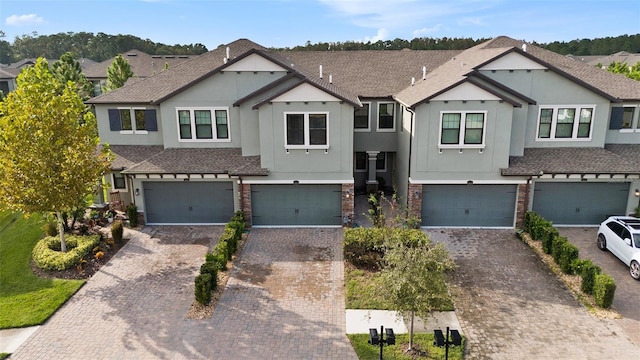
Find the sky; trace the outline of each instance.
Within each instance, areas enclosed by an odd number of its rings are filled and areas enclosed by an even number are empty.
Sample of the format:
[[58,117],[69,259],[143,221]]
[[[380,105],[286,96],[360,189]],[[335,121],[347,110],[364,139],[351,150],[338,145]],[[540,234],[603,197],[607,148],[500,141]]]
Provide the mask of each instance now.
[[410,40],[417,37],[441,38],[445,37],[486,38],[504,35],[517,39],[541,43],[640,34],[640,0],[353,0],[70,0],[0,0],[0,30],[4,32],[6,41],[13,42],[16,37],[26,34],[48,35],[63,32],[101,32],[112,35],[127,34],[169,45],[203,43],[209,50],[241,38],[247,38],[266,47],[292,47],[307,43],[328,42],[392,40],[396,38]]

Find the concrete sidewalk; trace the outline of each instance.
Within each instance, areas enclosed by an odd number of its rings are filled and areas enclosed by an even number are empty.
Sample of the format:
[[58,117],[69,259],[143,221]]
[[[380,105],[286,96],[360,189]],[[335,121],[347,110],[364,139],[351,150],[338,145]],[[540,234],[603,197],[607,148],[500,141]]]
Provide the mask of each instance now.
[[[410,326],[410,318],[404,318],[399,315],[397,311],[373,310],[362,310],[346,309],[346,334],[357,334],[368,333],[370,328],[374,328],[378,329],[381,325],[387,328],[392,328],[396,334],[408,333]],[[435,329],[439,329],[443,330],[447,327],[458,330],[462,333],[460,324],[454,311],[449,311],[445,312],[434,312],[428,317],[426,321],[418,317],[414,317],[414,333],[430,333]]]
[[24,342],[36,331],[41,327],[39,326],[33,326],[31,327],[17,328],[0,330],[0,353],[12,353]]

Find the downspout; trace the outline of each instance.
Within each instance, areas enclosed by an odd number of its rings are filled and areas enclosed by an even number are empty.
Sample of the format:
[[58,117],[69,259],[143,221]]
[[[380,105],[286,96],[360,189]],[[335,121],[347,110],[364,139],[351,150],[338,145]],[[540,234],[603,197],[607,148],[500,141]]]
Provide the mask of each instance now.
[[[407,181],[409,181],[411,172],[411,168],[412,148],[412,141],[414,134],[414,121],[415,113],[410,107],[406,107],[407,111],[411,114],[410,123],[409,143],[408,160],[407,176]],[[407,204],[410,197],[411,196],[409,188],[407,188]],[[406,185],[409,187],[409,184]]]

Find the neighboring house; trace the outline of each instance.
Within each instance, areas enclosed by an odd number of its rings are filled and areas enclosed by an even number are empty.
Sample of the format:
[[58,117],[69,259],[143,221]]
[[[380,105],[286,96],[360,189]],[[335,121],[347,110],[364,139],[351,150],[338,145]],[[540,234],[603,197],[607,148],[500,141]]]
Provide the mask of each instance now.
[[[128,61],[136,79],[145,78],[156,74],[194,57],[194,55],[150,55],[134,49],[122,54],[123,58]],[[102,87],[106,84],[107,76],[107,70],[115,58],[115,57],[99,63],[96,63],[83,67],[83,72],[89,81],[93,83],[95,96],[102,94]]]
[[242,210],[254,226],[352,225],[355,189],[370,190],[385,185],[397,189],[400,201],[422,220],[422,226],[518,227],[527,209],[533,209],[558,225],[597,224],[609,215],[631,212],[638,204],[640,181],[640,83],[546,50],[505,37],[499,37],[464,51],[416,51],[272,52],[248,40],[239,40],[87,102],[95,107],[101,141],[109,144],[117,156],[109,182],[143,213],[148,224],[225,223],[233,211]]
[[630,67],[639,62],[640,62],[640,54],[636,54],[623,51],[621,51],[614,54],[605,56],[597,55],[581,56],[569,55],[566,56],[586,63],[595,66],[599,65],[605,69],[612,63],[618,62],[621,63],[626,63]]

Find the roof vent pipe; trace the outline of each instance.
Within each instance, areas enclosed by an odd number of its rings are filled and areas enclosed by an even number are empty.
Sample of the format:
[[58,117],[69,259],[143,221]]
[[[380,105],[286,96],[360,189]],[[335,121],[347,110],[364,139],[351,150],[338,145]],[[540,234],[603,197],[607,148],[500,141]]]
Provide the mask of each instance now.
[[522,45],[522,51],[526,53],[527,51],[527,45],[528,44],[524,43]]
[[412,77],[411,81],[411,85],[412,87],[415,83],[415,77]]
[[422,69],[422,80],[425,80],[426,78],[426,70],[427,72],[426,66],[423,66]]
[[226,57],[224,58],[223,59],[223,63],[226,64],[228,60]]
[[228,47],[226,47],[226,57],[227,59],[230,58],[230,48]]
[[322,65],[319,65],[319,76],[321,80],[323,77],[323,70]]
[[332,84],[332,75],[329,75],[329,83]]

